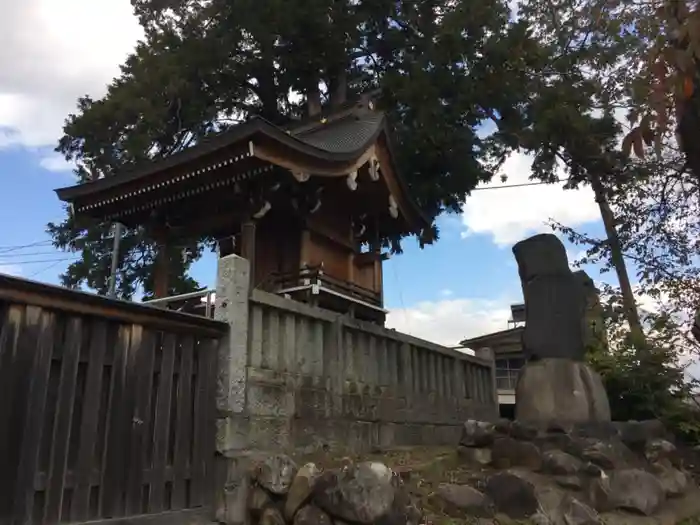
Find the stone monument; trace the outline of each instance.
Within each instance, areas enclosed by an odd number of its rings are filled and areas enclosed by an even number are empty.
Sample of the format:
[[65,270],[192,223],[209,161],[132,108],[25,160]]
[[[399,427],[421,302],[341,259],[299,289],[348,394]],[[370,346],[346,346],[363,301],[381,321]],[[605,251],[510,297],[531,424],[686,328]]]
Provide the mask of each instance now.
[[527,363],[520,373],[516,388],[516,419],[533,423],[611,421],[608,398],[599,375],[585,364],[585,335],[586,297],[580,281],[570,270],[565,248],[558,238],[551,234],[540,234],[521,241],[513,247],[524,294],[526,321],[523,336],[523,349]]

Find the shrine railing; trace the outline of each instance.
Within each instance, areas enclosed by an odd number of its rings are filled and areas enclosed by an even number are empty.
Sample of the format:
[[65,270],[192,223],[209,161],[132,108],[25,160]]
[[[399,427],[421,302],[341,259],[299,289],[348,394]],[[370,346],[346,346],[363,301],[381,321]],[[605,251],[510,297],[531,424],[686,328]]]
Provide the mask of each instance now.
[[353,283],[336,278],[324,272],[322,265],[300,269],[296,272],[278,273],[272,274],[260,288],[268,292],[282,294],[295,292],[314,287],[321,287],[344,296],[379,307],[382,303],[381,294]]
[[214,318],[215,296],[215,289],[204,289],[199,291],[145,301],[146,305],[160,307],[179,312],[184,313],[203,316],[209,318]]

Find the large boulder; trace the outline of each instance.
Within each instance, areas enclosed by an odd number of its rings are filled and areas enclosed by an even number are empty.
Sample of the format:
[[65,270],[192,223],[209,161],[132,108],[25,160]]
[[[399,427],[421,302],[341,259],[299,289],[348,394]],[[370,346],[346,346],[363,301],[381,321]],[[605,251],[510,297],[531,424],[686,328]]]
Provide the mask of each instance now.
[[280,510],[275,507],[266,507],[263,511],[259,521],[259,525],[286,525],[284,518]]
[[392,507],[399,484],[399,479],[390,468],[380,462],[364,462],[356,465],[352,464],[340,469],[326,471],[317,478],[314,488],[313,500],[322,509],[333,517],[352,522],[370,524],[389,513]]
[[313,463],[307,463],[299,469],[291,484],[285,501],[284,510],[285,517],[289,522],[293,519],[296,512],[311,496],[316,481],[321,474],[321,470]]
[[492,448],[492,463],[496,468],[503,469],[514,467],[524,467],[535,471],[540,469],[542,465],[542,459],[540,450],[534,443],[526,441],[521,441],[508,437],[496,438]]
[[490,476],[486,482],[484,489],[484,493],[493,503],[498,511],[505,514],[513,519],[525,519],[535,514],[540,509],[535,484],[520,473],[515,471],[503,471]]
[[267,491],[258,486],[256,486],[251,488],[248,497],[247,505],[248,509],[253,515],[258,516],[263,512],[265,508],[272,505],[272,499]]
[[600,467],[606,470],[636,466],[641,465],[641,458],[636,457],[633,452],[618,439],[611,439],[605,440],[593,438],[573,438],[566,450],[584,461]]
[[251,470],[251,476],[254,481],[271,493],[278,495],[283,495],[287,493],[298,470],[296,463],[289,456],[282,454],[274,454],[260,459],[253,464]]
[[617,429],[622,442],[636,452],[640,452],[645,451],[648,442],[658,439],[667,439],[669,436],[663,423],[658,420],[648,420],[644,421],[636,421],[616,422]]
[[[423,514],[416,501],[412,498],[410,493],[402,488],[399,488],[396,493],[391,507],[387,513],[375,521],[373,525],[420,525],[424,523]],[[336,519],[335,525],[341,525]]]
[[581,460],[561,450],[551,450],[542,453],[542,469],[544,473],[556,476],[576,476],[582,469],[583,465]]
[[469,465],[477,467],[483,467],[490,464],[492,461],[492,450],[488,448],[465,447],[460,445],[457,449],[457,453],[460,459]]
[[546,424],[551,421],[568,421],[572,422],[595,421],[610,421],[611,417],[609,401],[600,376],[584,363],[568,359],[551,358],[528,362],[521,372],[516,387],[516,419],[526,422]]
[[679,497],[686,493],[691,483],[688,474],[674,467],[668,462],[660,462],[653,465],[651,470],[660,482],[664,490],[665,495],[670,498]]
[[311,505],[307,505],[298,510],[293,521],[293,525],[333,525],[333,520],[324,512],[316,507]]
[[590,507],[569,494],[554,488],[546,488],[538,490],[538,496],[539,506],[537,514],[531,518],[534,523],[544,523],[552,525],[597,525],[601,523],[599,515]]
[[450,515],[454,515],[455,511],[460,511],[476,517],[487,517],[493,515],[493,506],[490,500],[481,492],[467,485],[462,485],[443,483],[438,486],[433,499],[436,506],[440,506]]
[[496,431],[495,426],[493,423],[470,419],[463,424],[462,432],[459,444],[466,447],[485,447],[492,444]]
[[674,444],[664,439],[654,439],[646,442],[644,453],[648,461],[652,463],[667,461],[677,467],[682,465],[681,455]]
[[652,473],[639,469],[624,469],[611,472],[609,476],[605,475],[592,481],[589,487],[589,497],[598,511],[623,510],[648,516],[654,514],[665,500],[665,491],[663,485]]

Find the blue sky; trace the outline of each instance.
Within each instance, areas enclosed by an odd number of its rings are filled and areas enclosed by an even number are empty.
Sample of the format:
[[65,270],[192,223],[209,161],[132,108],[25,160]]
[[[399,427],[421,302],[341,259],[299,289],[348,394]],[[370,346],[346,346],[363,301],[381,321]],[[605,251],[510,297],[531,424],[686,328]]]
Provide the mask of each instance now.
[[[523,189],[490,189],[474,192],[461,215],[447,215],[438,219],[442,237],[439,242],[422,250],[412,238],[405,241],[405,252],[385,262],[384,275],[386,303],[391,310],[390,325],[409,333],[448,344],[456,344],[459,339],[506,327],[509,304],[521,300],[520,286],[511,247],[514,241],[539,231],[548,231],[544,224],[549,216],[565,221],[570,210],[560,209],[557,201],[569,197],[584,206],[586,198],[585,192],[568,192],[556,187],[535,186]],[[57,283],[59,274],[67,265],[71,256],[54,250],[48,243],[49,238],[45,231],[47,222],[60,220],[64,215],[63,207],[53,192],[55,188],[74,183],[72,173],[59,162],[47,163],[45,159],[50,157],[50,148],[29,148],[13,145],[0,150],[0,171],[4,191],[0,192],[0,257],[0,271],[50,283]],[[204,285],[214,286],[216,263],[214,255],[208,255],[194,267],[194,275]],[[600,235],[602,231],[597,218],[587,220],[591,210],[572,222],[583,231]],[[506,184],[513,184],[527,175],[523,172],[512,174]],[[577,248],[567,246],[573,259],[578,252]],[[19,250],[11,247],[40,243]],[[591,275],[597,278],[596,268],[588,268]]]
[[[28,0],[13,3],[0,21],[4,42],[0,54],[0,174],[3,190],[0,194],[0,270],[53,284],[67,264],[66,255],[54,251],[47,245],[46,222],[60,220],[65,213],[52,190],[73,183],[70,167],[52,152],[66,115],[73,110],[78,95],[100,96],[141,33],[127,0],[65,0],[59,4],[51,0]],[[389,325],[414,335],[450,345],[464,338],[506,328],[510,304],[522,300],[511,244],[535,232],[548,231],[544,224],[550,218],[591,234],[602,234],[597,207],[589,190],[565,191],[556,186],[537,186],[514,189],[502,188],[473,192],[462,214],[440,218],[441,241],[422,250],[411,240],[406,242],[405,253],[385,263],[385,298],[390,310]],[[508,185],[526,181],[529,171],[529,159],[517,154],[504,165]],[[197,265],[194,272],[202,284],[213,286],[216,262],[211,255]],[[8,247],[45,242],[44,244],[9,252]],[[593,278],[599,278],[596,268],[587,268]],[[575,256],[579,249],[567,245],[570,255]],[[499,180],[489,187],[503,186]]]

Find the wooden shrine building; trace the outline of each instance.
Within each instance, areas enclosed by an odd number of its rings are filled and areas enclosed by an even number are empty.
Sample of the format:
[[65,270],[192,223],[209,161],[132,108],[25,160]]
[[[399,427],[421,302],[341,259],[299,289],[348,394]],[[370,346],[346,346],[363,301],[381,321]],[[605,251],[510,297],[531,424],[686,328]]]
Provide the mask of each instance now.
[[[381,239],[396,234],[429,236],[430,224],[411,199],[394,162],[386,116],[367,98],[325,117],[319,116],[284,130],[257,116],[186,150],[117,175],[57,190],[58,197],[71,205],[75,219],[121,223],[130,228],[144,227],[166,252],[167,245],[185,239],[208,237],[218,239],[220,256],[235,253],[251,261],[252,286],[381,323],[386,315],[383,306]],[[167,261],[163,255],[156,267],[155,284],[157,298],[168,294]]]

